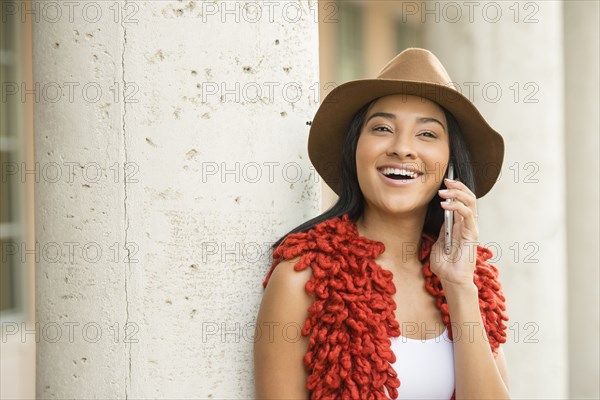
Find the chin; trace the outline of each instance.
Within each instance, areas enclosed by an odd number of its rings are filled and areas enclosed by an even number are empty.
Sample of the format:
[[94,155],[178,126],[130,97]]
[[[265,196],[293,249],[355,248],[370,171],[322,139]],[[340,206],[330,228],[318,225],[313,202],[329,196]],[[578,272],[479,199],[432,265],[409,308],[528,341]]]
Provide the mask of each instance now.
[[399,199],[396,201],[392,201],[388,200],[375,203],[375,208],[382,212],[386,214],[395,215],[404,215],[408,214],[417,213],[422,206],[423,205],[416,204],[412,201],[406,201],[406,199]]

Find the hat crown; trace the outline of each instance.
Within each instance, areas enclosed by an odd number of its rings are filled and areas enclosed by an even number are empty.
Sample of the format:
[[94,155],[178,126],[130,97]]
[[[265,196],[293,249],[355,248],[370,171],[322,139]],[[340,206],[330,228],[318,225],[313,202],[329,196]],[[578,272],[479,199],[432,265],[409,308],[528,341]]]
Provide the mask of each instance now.
[[396,80],[424,82],[443,85],[456,90],[455,86],[452,81],[449,75],[439,60],[434,54],[427,50],[418,48],[408,48],[400,53],[387,64],[377,75],[377,79]]

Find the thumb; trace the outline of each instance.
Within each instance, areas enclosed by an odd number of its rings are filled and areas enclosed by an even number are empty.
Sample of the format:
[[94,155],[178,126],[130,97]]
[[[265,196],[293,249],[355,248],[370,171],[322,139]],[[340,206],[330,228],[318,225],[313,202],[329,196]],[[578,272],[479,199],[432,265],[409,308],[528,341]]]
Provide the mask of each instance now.
[[437,237],[441,238],[444,238],[446,225],[446,221],[444,218],[444,221],[440,229],[439,236]]

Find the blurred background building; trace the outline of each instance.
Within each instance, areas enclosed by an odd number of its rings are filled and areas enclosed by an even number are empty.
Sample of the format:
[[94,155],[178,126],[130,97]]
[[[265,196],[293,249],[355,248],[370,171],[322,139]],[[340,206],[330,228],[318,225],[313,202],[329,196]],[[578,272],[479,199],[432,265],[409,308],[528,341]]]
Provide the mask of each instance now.
[[[310,17],[292,23],[279,19],[289,37],[302,44],[302,30],[318,30],[318,53],[321,100],[335,85],[354,79],[373,77],[395,55],[407,47],[424,47],[433,51],[447,68],[450,76],[468,92],[483,114],[505,138],[506,151],[503,175],[494,190],[480,201],[482,243],[494,242],[504,253],[497,262],[507,299],[511,339],[505,346],[513,398],[599,399],[599,325],[598,140],[600,133],[598,109],[599,12],[598,1],[490,2],[454,2],[360,1],[319,1],[318,25],[311,25]],[[37,287],[46,295],[55,289],[47,281],[35,283],[47,269],[38,268],[30,252],[41,234],[34,231],[34,222],[45,209],[46,191],[34,191],[34,182],[21,165],[32,166],[45,153],[50,157],[61,149],[35,145],[33,121],[37,112],[34,95],[11,96],[12,83],[24,83],[29,89],[52,73],[53,58],[39,43],[50,44],[43,38],[59,30],[71,32],[67,18],[55,23],[34,23],[32,18],[13,13],[8,3],[22,9],[25,2],[3,2],[0,59],[2,87],[0,109],[0,237],[2,253],[0,268],[0,319],[2,326],[0,361],[0,399],[30,398],[54,390],[63,395],[75,392],[69,390],[70,385],[84,385],[79,389],[93,398],[109,392],[85,384],[86,371],[82,370],[78,381],[65,382],[54,369],[54,352],[43,353],[51,344],[43,340],[38,345],[37,368],[45,378],[36,380],[36,342],[34,321],[57,319],[33,307],[51,300],[34,296]],[[333,192],[322,183],[319,205],[324,210],[336,200]],[[193,10],[195,2],[166,2],[178,15]],[[291,50],[285,47],[272,62],[278,69]],[[240,28],[240,21],[221,22],[221,29],[234,30]],[[219,33],[202,31],[204,41],[219,40]],[[60,121],[60,116],[54,115],[55,120],[39,120],[42,129]],[[294,51],[313,52],[310,39],[304,49],[301,44]],[[248,28],[260,36],[261,23]],[[189,392],[189,397],[202,397],[203,393]],[[251,35],[246,39],[246,46],[254,45]],[[249,345],[239,351],[248,355]],[[503,96],[494,96],[499,87]],[[215,69],[225,67],[215,61]],[[221,7],[225,2],[211,2]]]
[[[0,91],[0,201],[0,347],[0,399],[35,398],[35,351],[36,345],[34,323],[35,318],[34,297],[35,292],[34,277],[35,257],[32,253],[25,260],[18,249],[23,246],[34,252],[34,179],[22,180],[18,170],[21,163],[33,164],[33,101],[23,101],[19,98],[8,99],[6,95],[7,85],[23,82],[32,88],[32,25],[30,20],[23,23],[19,19],[5,14],[7,2],[2,2],[0,41],[0,80],[2,87]],[[29,332],[23,336],[10,333]]]

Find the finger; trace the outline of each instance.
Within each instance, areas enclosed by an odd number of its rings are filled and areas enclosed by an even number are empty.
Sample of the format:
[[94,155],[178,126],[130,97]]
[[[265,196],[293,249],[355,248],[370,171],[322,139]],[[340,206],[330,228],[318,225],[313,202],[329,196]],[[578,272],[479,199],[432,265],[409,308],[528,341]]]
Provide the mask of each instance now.
[[443,198],[448,199],[459,201],[463,203],[468,207],[473,208],[476,212],[476,197],[473,195],[472,197],[470,194],[458,189],[438,189],[438,195]]
[[462,191],[471,195],[472,195],[472,197],[476,198],[475,194],[462,182],[457,180],[449,180],[448,178],[444,178],[444,183],[448,189],[458,189]]
[[475,232],[477,231],[477,226],[475,218],[475,214],[473,210],[469,207],[460,201],[456,201],[448,202],[444,201],[440,203],[443,209],[453,211],[462,217],[460,222],[464,223],[466,228]]

